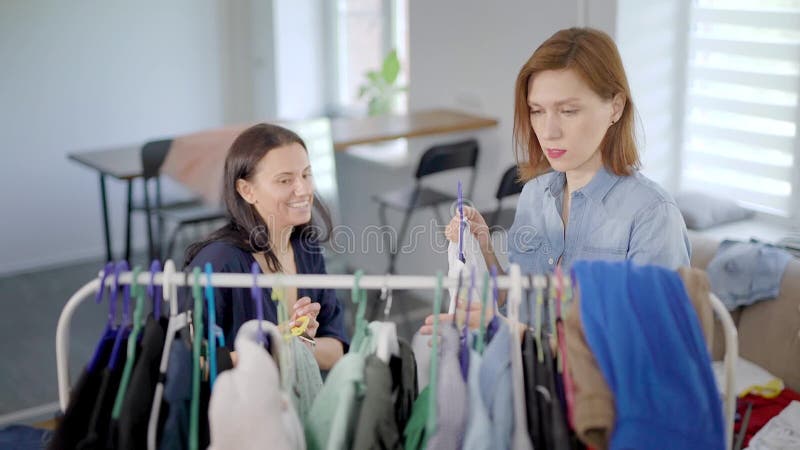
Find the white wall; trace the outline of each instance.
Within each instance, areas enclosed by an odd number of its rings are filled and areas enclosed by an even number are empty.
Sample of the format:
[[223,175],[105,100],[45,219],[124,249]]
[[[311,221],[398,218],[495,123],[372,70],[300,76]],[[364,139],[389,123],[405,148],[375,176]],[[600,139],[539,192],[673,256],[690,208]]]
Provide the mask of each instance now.
[[275,62],[274,68],[277,116],[287,120],[302,119],[323,115],[326,108],[326,71],[323,47],[325,32],[323,0],[273,0],[274,7],[273,11]]
[[[141,142],[150,138],[195,130],[224,123],[223,67],[221,63],[220,2],[193,0],[126,2],[37,0],[13,0],[0,3],[0,159],[0,195],[1,201],[0,273],[90,257],[104,255],[97,178],[93,172],[65,159],[67,152]],[[118,256],[124,231],[124,191],[122,183],[109,182],[109,197],[115,201],[110,212]]]
[[442,0],[430,2],[410,2],[410,71],[409,110],[449,106],[497,118],[500,122],[497,132],[481,134],[480,177],[476,186],[476,202],[480,205],[493,206],[492,199],[502,172],[514,162],[512,142],[513,116],[513,90],[518,71],[538,45],[558,30],[584,22],[613,34],[616,0],[593,0],[589,6],[580,0],[566,1],[544,0],[513,0],[493,3],[477,0]]
[[[358,215],[357,224],[376,224],[377,219],[371,191],[365,192],[364,186],[380,186],[379,192],[409,184],[419,155],[424,148],[433,144],[475,136],[481,145],[477,183],[473,199],[479,208],[495,208],[493,197],[502,172],[514,163],[512,141],[514,85],[518,71],[539,44],[559,29],[580,24],[594,26],[613,34],[616,20],[616,0],[593,0],[591,7],[580,0],[567,1],[515,0],[491,3],[479,0],[409,1],[409,51],[410,63],[409,110],[449,107],[497,118],[500,123],[497,129],[409,140],[409,168],[383,168],[343,155],[337,155],[337,167],[359,173],[359,180],[340,176],[340,200],[346,218]],[[424,273],[447,267],[446,246],[441,246],[441,238],[429,243],[430,232],[421,236],[415,252],[401,255],[398,260],[398,271],[402,273]],[[351,259],[355,267],[368,267],[377,273],[385,269],[386,255],[370,254]],[[419,212],[414,216],[410,228],[421,227],[429,231],[433,217],[430,212]],[[456,193],[456,182],[450,177],[443,177],[434,186],[446,192]],[[399,227],[401,215],[395,212],[389,215],[389,223]],[[359,198],[352,209],[347,203],[353,198]],[[361,182],[369,179],[372,184]]]

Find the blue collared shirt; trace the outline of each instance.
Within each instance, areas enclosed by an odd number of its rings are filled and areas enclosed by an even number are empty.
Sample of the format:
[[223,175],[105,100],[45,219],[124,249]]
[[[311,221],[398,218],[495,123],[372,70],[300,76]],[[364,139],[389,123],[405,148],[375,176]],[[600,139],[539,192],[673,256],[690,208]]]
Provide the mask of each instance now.
[[629,176],[617,176],[602,167],[587,185],[572,193],[566,234],[561,216],[566,183],[565,173],[552,171],[526,182],[519,199],[514,223],[509,232],[508,245],[511,263],[519,263],[523,272],[542,273],[552,271],[560,260],[563,267],[570,267],[576,260],[617,260],[632,259],[635,263],[656,265],[672,269],[689,265],[690,245],[684,220],[672,197],[654,182],[637,172]]

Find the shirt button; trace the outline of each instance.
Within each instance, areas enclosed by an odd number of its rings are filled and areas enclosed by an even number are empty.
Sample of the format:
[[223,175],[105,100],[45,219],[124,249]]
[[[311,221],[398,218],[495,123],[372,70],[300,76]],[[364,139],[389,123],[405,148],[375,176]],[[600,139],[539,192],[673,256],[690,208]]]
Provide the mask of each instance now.
[[549,264],[552,265],[553,265],[554,261],[553,258],[550,258],[548,261]]

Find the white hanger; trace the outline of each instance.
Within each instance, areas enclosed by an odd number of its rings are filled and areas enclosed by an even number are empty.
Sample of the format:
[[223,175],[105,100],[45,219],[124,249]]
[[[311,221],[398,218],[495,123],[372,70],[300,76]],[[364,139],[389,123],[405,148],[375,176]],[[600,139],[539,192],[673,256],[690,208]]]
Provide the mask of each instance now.
[[[177,287],[172,281],[176,271],[174,262],[171,259],[166,261],[163,272],[163,279],[162,283],[164,299],[170,301],[170,317],[167,329],[165,342],[160,364],[159,369],[162,375],[166,374],[171,347],[176,333],[180,330],[188,325],[188,312],[178,314]],[[164,386],[164,382],[159,382],[156,387],[149,420],[148,425],[147,446],[148,450],[156,450],[157,446],[156,439],[161,402],[163,397]]]
[[394,322],[372,322],[369,326],[375,335],[376,345],[376,349],[375,353],[381,361],[388,364],[390,362],[391,356],[399,356],[399,344],[397,336],[396,325]]

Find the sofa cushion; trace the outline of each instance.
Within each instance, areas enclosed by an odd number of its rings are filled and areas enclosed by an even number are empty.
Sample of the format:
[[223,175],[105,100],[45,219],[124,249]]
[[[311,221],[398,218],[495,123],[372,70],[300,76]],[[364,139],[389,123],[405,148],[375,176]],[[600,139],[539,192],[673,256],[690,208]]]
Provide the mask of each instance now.
[[700,192],[682,192],[675,196],[675,200],[684,218],[687,228],[699,230],[705,229],[713,226],[745,219],[753,216],[754,212],[740,206],[733,201],[708,195]]

